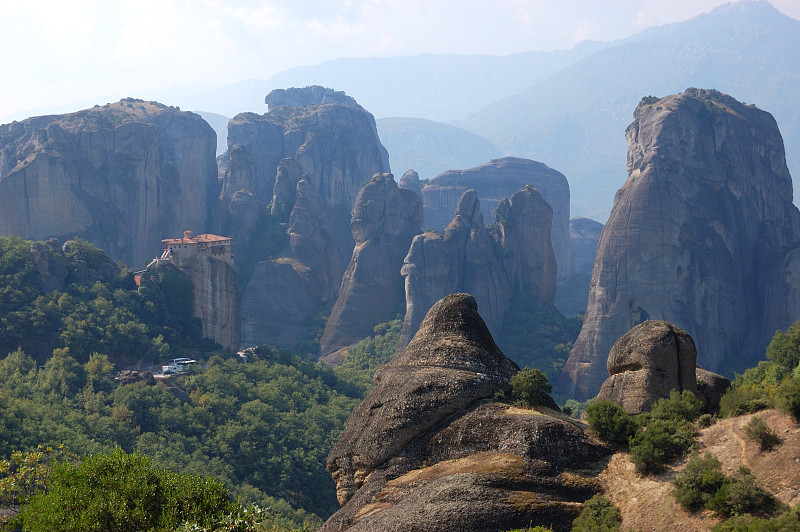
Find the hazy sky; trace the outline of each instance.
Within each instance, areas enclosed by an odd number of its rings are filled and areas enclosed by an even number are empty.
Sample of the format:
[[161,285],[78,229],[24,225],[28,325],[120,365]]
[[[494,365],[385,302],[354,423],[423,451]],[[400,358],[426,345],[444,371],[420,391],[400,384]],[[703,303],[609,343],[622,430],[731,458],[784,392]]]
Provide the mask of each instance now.
[[[725,2],[718,0],[479,0],[119,0],[0,0],[0,122],[11,113],[88,100],[101,103],[154,90],[204,83],[223,85],[250,78],[265,79],[280,70],[336,58],[411,55],[422,53],[505,54],[525,51],[569,48],[585,39],[606,41],[626,37],[650,26],[688,19]],[[800,0],[772,0],[772,4],[786,15],[800,20]]]

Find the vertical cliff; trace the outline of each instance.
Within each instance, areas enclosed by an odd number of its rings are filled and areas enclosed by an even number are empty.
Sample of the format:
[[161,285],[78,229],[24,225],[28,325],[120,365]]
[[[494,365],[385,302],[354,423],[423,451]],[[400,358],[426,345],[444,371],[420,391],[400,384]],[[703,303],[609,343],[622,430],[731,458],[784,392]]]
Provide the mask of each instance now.
[[206,229],[211,201],[217,194],[215,154],[216,137],[212,128],[197,115],[153,102],[126,99],[119,102],[64,115],[42,116],[0,126],[0,234],[14,234],[28,239],[43,240],[52,237],[64,239],[79,236],[102,248],[113,257],[135,267],[142,266],[159,253],[161,239],[189,228],[197,231]]
[[[187,276],[191,282],[193,295],[193,315],[201,320],[203,336],[212,339],[223,347],[233,351],[237,350],[241,342],[240,301],[238,286],[238,279],[230,250],[230,238],[204,234],[193,236],[191,232],[186,231],[183,238],[168,239],[164,241],[166,249],[164,257]],[[162,260],[157,258],[150,267],[157,267]]]
[[390,319],[404,307],[403,279],[399,273],[413,237],[420,232],[422,220],[422,202],[414,192],[397,186],[391,174],[377,174],[359,190],[352,212],[351,229],[355,244],[351,260],[344,274],[338,297],[328,320],[320,342],[320,355],[325,356],[350,345],[372,334],[374,326]]
[[406,346],[418,329],[423,317],[435,302],[451,293],[463,291],[472,294],[484,310],[485,322],[494,335],[500,332],[512,293],[527,293],[546,303],[553,304],[556,288],[556,262],[551,241],[552,208],[533,186],[525,186],[522,190],[501,202],[497,210],[496,225],[491,231],[486,228],[477,191],[469,190],[463,194],[457,206],[454,218],[443,234],[429,231],[415,237],[403,264],[402,274],[405,278],[406,310],[398,351]]
[[564,279],[569,275],[571,267],[569,226],[570,192],[566,176],[540,162],[514,157],[504,157],[467,170],[450,170],[430,179],[421,190],[424,204],[424,228],[443,232],[451,219],[452,213],[462,194],[469,189],[475,189],[480,199],[480,207],[485,220],[492,222],[495,218],[495,210],[502,200],[528,185],[534,186],[553,209],[551,239],[558,267],[558,279]]
[[580,400],[595,395],[605,376],[605,360],[614,341],[634,326],[648,319],[666,320],[686,330],[697,342],[698,364],[717,373],[749,366],[762,355],[763,344],[773,332],[797,319],[797,304],[790,296],[797,293],[798,278],[792,271],[794,248],[800,244],[800,213],[792,202],[792,184],[785,160],[783,142],[772,115],[713,90],[689,89],[685,92],[655,101],[646,98],[637,106],[632,124],[625,130],[628,141],[628,179],[616,195],[613,210],[599,240],[585,322],[562,375],[565,383]]
[[[252,273],[243,289],[243,328],[245,345],[268,343],[281,347],[294,347],[308,328],[311,318],[336,299],[342,280],[342,272],[350,261],[355,243],[350,228],[351,213],[360,187],[375,174],[389,171],[388,155],[378,139],[374,118],[353,100],[342,93],[319,87],[275,91],[265,98],[271,109],[264,115],[246,113],[238,115],[229,122],[227,159],[220,164],[222,190],[215,218],[216,230],[239,239],[246,236],[237,234],[230,213],[237,193],[252,194],[251,211],[268,205],[267,213],[254,213],[255,224],[243,228],[251,242],[264,242],[264,236],[258,229],[286,222],[287,246],[268,252],[253,248],[243,251],[252,263]],[[286,308],[291,308],[296,321],[289,325],[282,317]],[[283,323],[281,327],[267,326],[266,321],[274,318]],[[294,291],[286,292],[285,286],[294,286]]]

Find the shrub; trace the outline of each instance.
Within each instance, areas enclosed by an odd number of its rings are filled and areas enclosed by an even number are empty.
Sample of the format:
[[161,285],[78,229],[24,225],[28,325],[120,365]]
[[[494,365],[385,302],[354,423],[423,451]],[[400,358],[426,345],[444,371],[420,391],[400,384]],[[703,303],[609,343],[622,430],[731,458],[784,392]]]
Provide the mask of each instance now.
[[638,474],[653,474],[661,472],[669,461],[684,456],[693,446],[694,431],[691,424],[683,419],[651,419],[643,429],[632,436],[629,440],[630,456]]
[[723,417],[732,417],[752,413],[772,407],[772,402],[766,390],[757,388],[743,387],[733,385],[720,400],[720,415]]
[[538,404],[542,404],[542,394],[552,392],[552,387],[548,382],[546,375],[538,369],[525,367],[510,379],[510,383],[512,387],[512,396],[517,404],[530,407]]
[[153,468],[148,458],[135,453],[130,455],[118,448],[109,454],[93,455],[77,465],[63,463],[53,468],[47,492],[38,493],[20,513],[25,529],[32,532],[70,532],[156,530],[173,530],[185,522],[205,526],[213,523],[219,518],[234,511],[237,506],[228,499],[228,492],[219,482],[211,478],[170,472]]
[[776,394],[776,405],[777,407],[793,416],[796,420],[800,420],[800,378],[793,376],[778,387]]
[[716,418],[710,414],[703,414],[697,419],[697,423],[699,427],[704,428],[712,426],[716,422]]
[[692,392],[686,390],[679,392],[675,390],[671,390],[668,398],[661,399],[655,402],[651,408],[650,415],[651,419],[682,419],[691,422],[698,418],[702,413],[703,408],[702,403]]
[[759,518],[751,515],[735,516],[712,527],[711,532],[794,532],[800,529],[800,507],[796,507],[773,518]]
[[747,468],[741,467],[737,477],[722,485],[706,504],[706,508],[715,511],[718,515],[726,517],[747,514],[766,516],[772,514],[779,505],[774,496],[763,488]]
[[764,420],[761,416],[754,416],[745,427],[745,432],[748,438],[759,443],[762,451],[766,450],[770,450],[777,445],[781,443],[781,440],[776,433],[769,428]]
[[682,507],[688,511],[696,511],[702,509],[720,488],[730,480],[722,473],[720,461],[713,454],[707,453],[702,457],[696,454],[691,457],[684,471],[673,481],[674,489],[673,496]]
[[579,515],[573,522],[572,532],[604,532],[619,531],[622,521],[621,515],[619,509],[608,499],[602,495],[596,494],[584,503],[582,511]]
[[605,441],[616,443],[622,445],[626,444],[628,440],[636,431],[636,422],[618,405],[609,400],[604,400],[595,402],[586,408],[585,412],[587,421],[590,427],[597,433],[599,437]]

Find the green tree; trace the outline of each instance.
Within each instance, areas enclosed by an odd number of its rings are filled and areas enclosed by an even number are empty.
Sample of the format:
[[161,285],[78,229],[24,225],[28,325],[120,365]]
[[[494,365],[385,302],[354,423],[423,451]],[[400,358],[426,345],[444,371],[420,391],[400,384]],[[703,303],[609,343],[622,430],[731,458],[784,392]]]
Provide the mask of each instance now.
[[596,494],[584,503],[583,508],[580,514],[573,522],[572,532],[615,532],[620,530],[622,519],[619,509],[608,499],[600,494]]
[[730,482],[728,478],[722,471],[721,463],[714,455],[707,453],[702,457],[698,454],[693,454],[690,458],[685,469],[673,482],[674,488],[673,495],[678,503],[685,509],[689,511],[696,511],[702,509],[722,486]]
[[541,371],[535,368],[526,367],[511,377],[510,382],[512,389],[512,395],[516,404],[527,407],[532,407],[538,405],[544,405],[548,403],[544,398],[544,394],[552,392],[552,387],[549,383],[546,375]]
[[148,458],[134,453],[129,455],[118,448],[110,453],[90,456],[77,465],[66,463],[56,465],[50,476],[47,491],[36,494],[19,514],[26,530],[33,532],[90,532],[161,531],[174,530],[186,522],[204,526],[235,510],[235,506],[229,501],[227,490],[218,482],[209,478],[177,474],[154,468]]
[[800,362],[800,321],[797,321],[788,328],[785,333],[780,331],[776,332],[766,350],[767,358],[790,371],[797,367]]
[[600,438],[606,441],[622,445],[627,444],[628,440],[636,431],[637,425],[634,419],[629,415],[618,405],[609,400],[603,400],[594,402],[585,409],[586,419],[591,429],[595,431]]

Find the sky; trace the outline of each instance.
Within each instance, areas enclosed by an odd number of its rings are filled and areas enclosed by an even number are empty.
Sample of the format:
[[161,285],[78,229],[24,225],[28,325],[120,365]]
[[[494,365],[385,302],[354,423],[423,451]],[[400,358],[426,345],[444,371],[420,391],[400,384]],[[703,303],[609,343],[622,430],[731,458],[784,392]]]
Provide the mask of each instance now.
[[[148,92],[200,84],[220,86],[247,79],[263,79],[288,68],[344,57],[386,57],[433,53],[481,54],[500,55],[526,51],[567,49],[586,39],[607,41],[628,37],[648,27],[685,20],[725,3],[718,0],[436,0],[0,0],[0,123],[45,110],[77,105],[73,110],[130,96],[146,98]],[[772,4],[786,15],[800,20],[800,0],[772,0]]]

